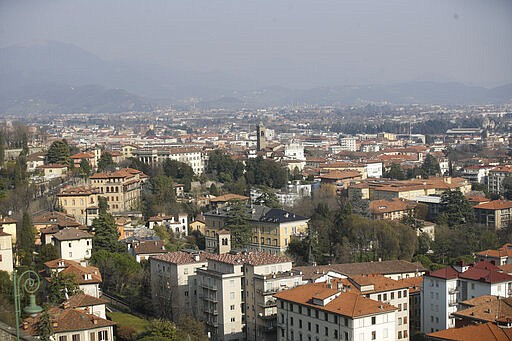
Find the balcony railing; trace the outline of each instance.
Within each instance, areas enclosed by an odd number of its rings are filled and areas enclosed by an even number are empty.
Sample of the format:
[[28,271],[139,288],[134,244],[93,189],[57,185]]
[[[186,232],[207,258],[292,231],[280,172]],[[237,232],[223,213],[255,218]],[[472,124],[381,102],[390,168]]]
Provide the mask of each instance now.
[[217,297],[204,296],[206,297],[202,298],[207,301],[214,302],[214,303],[218,303],[218,301]]
[[215,290],[214,291],[218,290],[217,286],[215,285],[210,284],[206,283],[201,283],[201,287],[211,290]]
[[455,306],[459,303],[455,300],[450,300],[448,303],[449,306]]
[[279,289],[273,289],[269,288],[271,289],[261,290],[263,289],[259,289],[255,290],[260,294],[265,295],[271,295],[275,294],[281,290]]
[[272,301],[270,300],[263,303],[258,304],[260,307],[265,308],[269,308],[276,307],[277,305],[277,301]]
[[449,294],[454,294],[458,292],[459,292],[459,288],[457,287],[453,288],[450,288],[448,291]]

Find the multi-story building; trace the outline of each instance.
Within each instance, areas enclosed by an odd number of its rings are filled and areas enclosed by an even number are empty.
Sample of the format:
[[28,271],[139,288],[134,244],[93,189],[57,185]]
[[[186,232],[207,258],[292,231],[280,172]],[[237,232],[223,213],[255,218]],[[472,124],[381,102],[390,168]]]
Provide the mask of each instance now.
[[478,223],[482,224],[489,228],[495,229],[496,230],[508,227],[512,221],[512,201],[506,200],[495,200],[487,202],[481,203],[473,207],[475,214],[476,219]]
[[5,234],[6,233],[7,233],[11,235],[13,246],[16,242],[17,228],[17,220],[13,219],[9,217],[5,217],[0,215],[0,228],[2,228]]
[[436,331],[455,327],[455,319],[452,314],[459,310],[459,302],[484,295],[494,295],[504,297],[509,297],[512,293],[512,276],[502,272],[494,265],[488,262],[483,261],[470,266],[461,263],[428,273],[424,277],[421,289],[422,311],[423,315],[422,320],[422,332],[429,333]]
[[98,197],[101,191],[97,188],[91,187],[81,187],[65,187],[57,196],[59,205],[65,213],[74,217],[80,224],[91,225],[93,220],[98,216]]
[[508,264],[512,264],[512,243],[506,243],[501,247],[497,249],[492,249],[486,250],[476,253],[476,259],[479,261],[486,261],[496,266],[500,266]]
[[53,235],[53,243],[56,248],[60,258],[77,261],[78,262],[87,260],[91,257],[92,251],[92,235],[82,230],[75,228],[64,228]]
[[203,252],[181,251],[177,251],[155,256],[149,258],[150,262],[151,284],[152,302],[157,314],[161,316],[170,318],[176,321],[181,315],[189,313],[197,317],[199,314],[197,308],[198,284],[197,269],[206,267],[208,253]]
[[353,287],[359,293],[367,298],[386,303],[398,308],[396,312],[395,319],[396,324],[395,328],[396,332],[396,339],[409,340],[409,284],[405,282],[395,280],[379,275],[362,275],[357,276],[351,276],[347,279],[339,281],[348,285],[341,288],[350,292]]
[[140,205],[142,185],[147,181],[148,177],[141,171],[130,168],[125,168],[110,172],[103,172],[94,174],[90,177],[91,185],[100,191],[98,195],[106,198],[108,206],[109,212],[114,213],[123,213],[131,211],[138,210]]
[[133,156],[140,161],[150,165],[156,165],[168,159],[185,163],[192,167],[195,174],[201,174],[205,171],[206,155],[202,153],[201,149],[195,148],[169,148],[167,149],[138,149],[132,151]]
[[46,288],[51,278],[52,274],[62,272],[62,273],[74,276],[80,289],[84,294],[98,298],[101,296],[100,284],[102,283],[102,278],[98,268],[92,266],[79,263],[74,261],[58,258],[44,263],[43,286]]
[[354,153],[357,149],[356,147],[356,143],[357,139],[354,137],[344,137],[339,139],[339,145],[341,150],[349,151],[353,151]]
[[[247,214],[250,218],[249,221],[252,231],[251,243],[247,247],[252,250],[256,250],[275,254],[279,254],[287,250],[288,245],[293,237],[302,237],[306,235],[309,218],[304,217],[276,208],[271,208],[259,205],[246,206]],[[206,249],[211,252],[215,252],[218,246],[216,235],[218,231],[225,228],[226,219],[230,216],[230,206],[227,206],[208,212],[204,214],[206,225]]]
[[363,296],[359,293],[345,291],[341,283],[333,281],[334,282],[308,284],[278,293],[273,296],[277,299],[277,321],[278,325],[277,340],[282,341],[317,340],[397,340],[396,326],[396,312],[397,308],[389,304],[377,301]]
[[13,270],[13,258],[12,241],[12,237],[10,234],[3,232],[3,229],[0,225],[0,271],[5,271],[11,274]]
[[496,167],[488,171],[487,185],[489,192],[500,194],[504,194],[503,181],[506,177],[512,176],[512,165],[506,165],[502,166]]
[[184,236],[188,236],[188,214],[184,213],[179,213],[176,215],[167,215],[169,216],[161,215],[153,216],[148,219],[148,226],[151,230],[157,225],[165,226],[169,230],[177,235]]
[[416,206],[416,203],[408,200],[397,198],[387,199],[376,200],[370,201],[369,207],[372,219],[387,220],[399,220],[408,215],[412,215]]
[[287,257],[265,253],[243,252],[245,253],[230,253],[208,256],[208,268],[196,270],[199,276],[199,284],[203,291],[200,306],[200,310],[203,314],[200,320],[204,321],[213,340],[272,340],[276,329],[276,306],[272,294],[285,289],[294,287],[302,283],[301,275],[290,272],[293,263]]

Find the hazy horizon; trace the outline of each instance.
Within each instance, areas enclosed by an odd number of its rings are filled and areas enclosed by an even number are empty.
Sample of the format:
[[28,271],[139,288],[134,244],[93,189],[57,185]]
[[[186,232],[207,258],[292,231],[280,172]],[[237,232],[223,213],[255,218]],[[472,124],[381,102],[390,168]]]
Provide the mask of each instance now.
[[245,2],[223,1],[150,1],[118,0],[114,1],[38,0],[38,1],[0,1],[0,47],[25,44],[36,41],[58,41],[73,44],[105,60],[154,64],[178,70],[211,73],[221,73],[248,80],[258,86],[276,85],[294,88],[307,88],[334,85],[380,84],[428,80],[445,81],[491,87],[512,82],[512,1],[490,1],[466,0],[448,1],[434,0],[428,1],[382,0],[352,1],[271,1]]

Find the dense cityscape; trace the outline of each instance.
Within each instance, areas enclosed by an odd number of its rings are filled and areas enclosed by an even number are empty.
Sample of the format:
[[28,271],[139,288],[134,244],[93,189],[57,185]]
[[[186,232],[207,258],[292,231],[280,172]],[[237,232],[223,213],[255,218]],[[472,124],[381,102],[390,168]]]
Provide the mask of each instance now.
[[24,333],[63,340],[182,340],[289,340],[444,339],[456,330],[460,333],[507,333],[512,279],[509,256],[512,231],[512,168],[510,146],[512,115],[511,106],[370,105],[345,107],[284,107],[253,110],[183,110],[163,108],[150,112],[126,112],[118,115],[100,114],[33,115],[27,123],[14,116],[3,119],[1,133],[2,186],[1,209],[2,322],[12,325],[15,314],[10,282],[15,267],[19,273],[32,268],[42,280],[37,299],[44,311],[24,318],[20,325]]
[[0,341],[512,341],[512,0],[330,0],[188,1],[165,0],[28,0],[0,2]]

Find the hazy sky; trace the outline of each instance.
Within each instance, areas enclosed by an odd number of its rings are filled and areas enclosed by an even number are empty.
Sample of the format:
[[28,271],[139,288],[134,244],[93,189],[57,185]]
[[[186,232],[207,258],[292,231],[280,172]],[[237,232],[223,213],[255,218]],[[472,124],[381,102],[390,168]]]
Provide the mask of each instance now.
[[235,0],[50,0],[0,0],[0,46],[23,44],[37,40],[52,40],[72,43],[104,59],[138,61],[164,65],[185,70],[218,71],[256,80],[261,84],[301,87],[422,80],[460,81],[469,84],[491,86],[512,82],[512,0],[352,0],[255,0],[251,1]]

